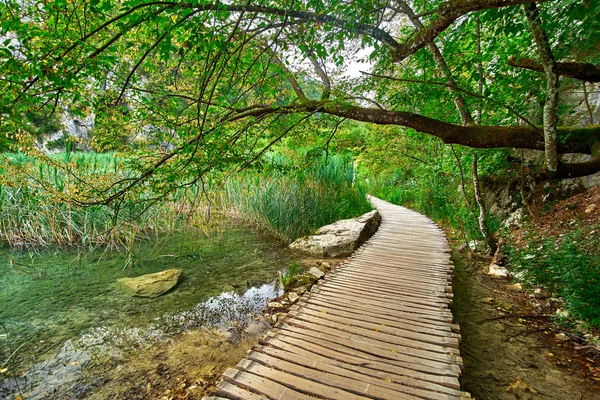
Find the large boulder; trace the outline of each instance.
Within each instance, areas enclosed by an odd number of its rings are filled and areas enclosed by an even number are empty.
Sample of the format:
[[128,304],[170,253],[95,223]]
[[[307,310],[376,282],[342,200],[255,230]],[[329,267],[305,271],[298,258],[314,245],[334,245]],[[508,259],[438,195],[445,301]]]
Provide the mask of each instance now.
[[297,240],[290,245],[291,249],[301,250],[320,257],[336,257],[349,255],[353,252],[376,232],[381,221],[378,211],[374,210],[357,218],[341,220],[329,225],[322,227],[316,231],[315,235],[303,237]]
[[122,278],[117,280],[120,286],[128,293],[134,296],[154,298],[164,294],[176,285],[181,275],[181,271],[176,269],[169,269],[158,273],[148,274],[133,278]]

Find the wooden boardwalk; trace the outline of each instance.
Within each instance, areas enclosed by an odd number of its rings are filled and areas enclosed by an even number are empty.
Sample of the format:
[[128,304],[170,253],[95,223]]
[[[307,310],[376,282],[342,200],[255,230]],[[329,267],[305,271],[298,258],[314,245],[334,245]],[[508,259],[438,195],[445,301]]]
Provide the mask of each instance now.
[[458,379],[463,365],[458,351],[460,335],[449,308],[452,298],[451,282],[453,270],[447,241],[441,230],[429,219],[411,210],[372,198],[382,217],[382,223],[377,233],[340,267],[332,271],[294,306],[284,320],[261,340],[236,367],[226,371],[217,387],[217,399],[277,399],[306,400],[318,398],[347,400],[356,399],[470,399],[469,393],[461,392]]

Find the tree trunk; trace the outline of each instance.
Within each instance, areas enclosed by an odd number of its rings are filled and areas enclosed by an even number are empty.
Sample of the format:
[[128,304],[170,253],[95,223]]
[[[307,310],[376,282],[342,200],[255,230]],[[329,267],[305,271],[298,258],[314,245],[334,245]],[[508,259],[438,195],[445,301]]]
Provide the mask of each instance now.
[[547,89],[546,100],[544,105],[543,118],[545,150],[546,168],[551,176],[556,176],[558,172],[558,165],[559,159],[557,149],[557,118],[556,109],[558,105],[559,95],[559,86],[557,69],[547,36],[542,25],[538,9],[534,3],[523,6],[531,29],[546,76]]
[[582,82],[584,96],[584,100],[590,121],[589,124],[592,125],[594,124],[594,117],[589,101],[587,89],[587,84],[586,82]]
[[477,203],[479,207],[479,211],[478,222],[480,230],[483,236],[487,246],[490,250],[493,255],[498,247],[495,240],[490,233],[486,221],[486,215],[485,204],[482,197],[481,193],[479,180],[478,173],[478,156],[476,152],[473,157],[472,171],[472,175],[475,197]]

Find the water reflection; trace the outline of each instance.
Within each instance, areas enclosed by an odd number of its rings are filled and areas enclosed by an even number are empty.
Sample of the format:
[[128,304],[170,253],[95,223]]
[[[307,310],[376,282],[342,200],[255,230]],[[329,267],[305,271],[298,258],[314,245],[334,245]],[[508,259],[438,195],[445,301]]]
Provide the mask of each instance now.
[[68,393],[71,399],[82,398],[91,386],[97,386],[99,382],[89,382],[90,371],[107,360],[125,360],[132,351],[140,351],[157,342],[168,340],[177,334],[195,329],[226,329],[231,326],[243,327],[260,314],[268,299],[279,297],[283,292],[276,282],[249,289],[242,294],[231,292],[224,292],[196,305],[192,309],[170,315],[163,315],[146,327],[97,327],[75,339],[66,341],[56,353],[43,362],[36,363],[22,375],[0,382],[0,398],[15,398],[20,395],[25,395],[29,399],[50,399],[57,395]]

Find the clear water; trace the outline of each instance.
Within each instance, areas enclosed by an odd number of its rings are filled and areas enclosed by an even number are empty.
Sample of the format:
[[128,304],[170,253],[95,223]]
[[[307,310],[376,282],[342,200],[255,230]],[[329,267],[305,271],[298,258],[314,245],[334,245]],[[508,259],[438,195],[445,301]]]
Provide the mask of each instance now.
[[[222,222],[207,232],[195,230],[151,238],[136,244],[133,251],[135,266],[125,267],[128,256],[124,250],[50,250],[34,253],[23,251],[4,251],[0,258],[0,367],[9,369],[0,377],[0,398],[15,390],[15,385],[26,386],[30,398],[42,398],[47,389],[73,378],[99,354],[112,355],[156,341],[183,330],[209,325],[218,325],[249,316],[264,307],[266,300],[279,294],[279,290],[274,284],[276,273],[293,262],[293,257],[282,244],[237,223]],[[154,299],[131,297],[119,290],[116,279],[156,272],[171,268],[179,268],[183,273],[177,286],[167,294]],[[16,373],[23,378],[20,382],[7,376]]]

